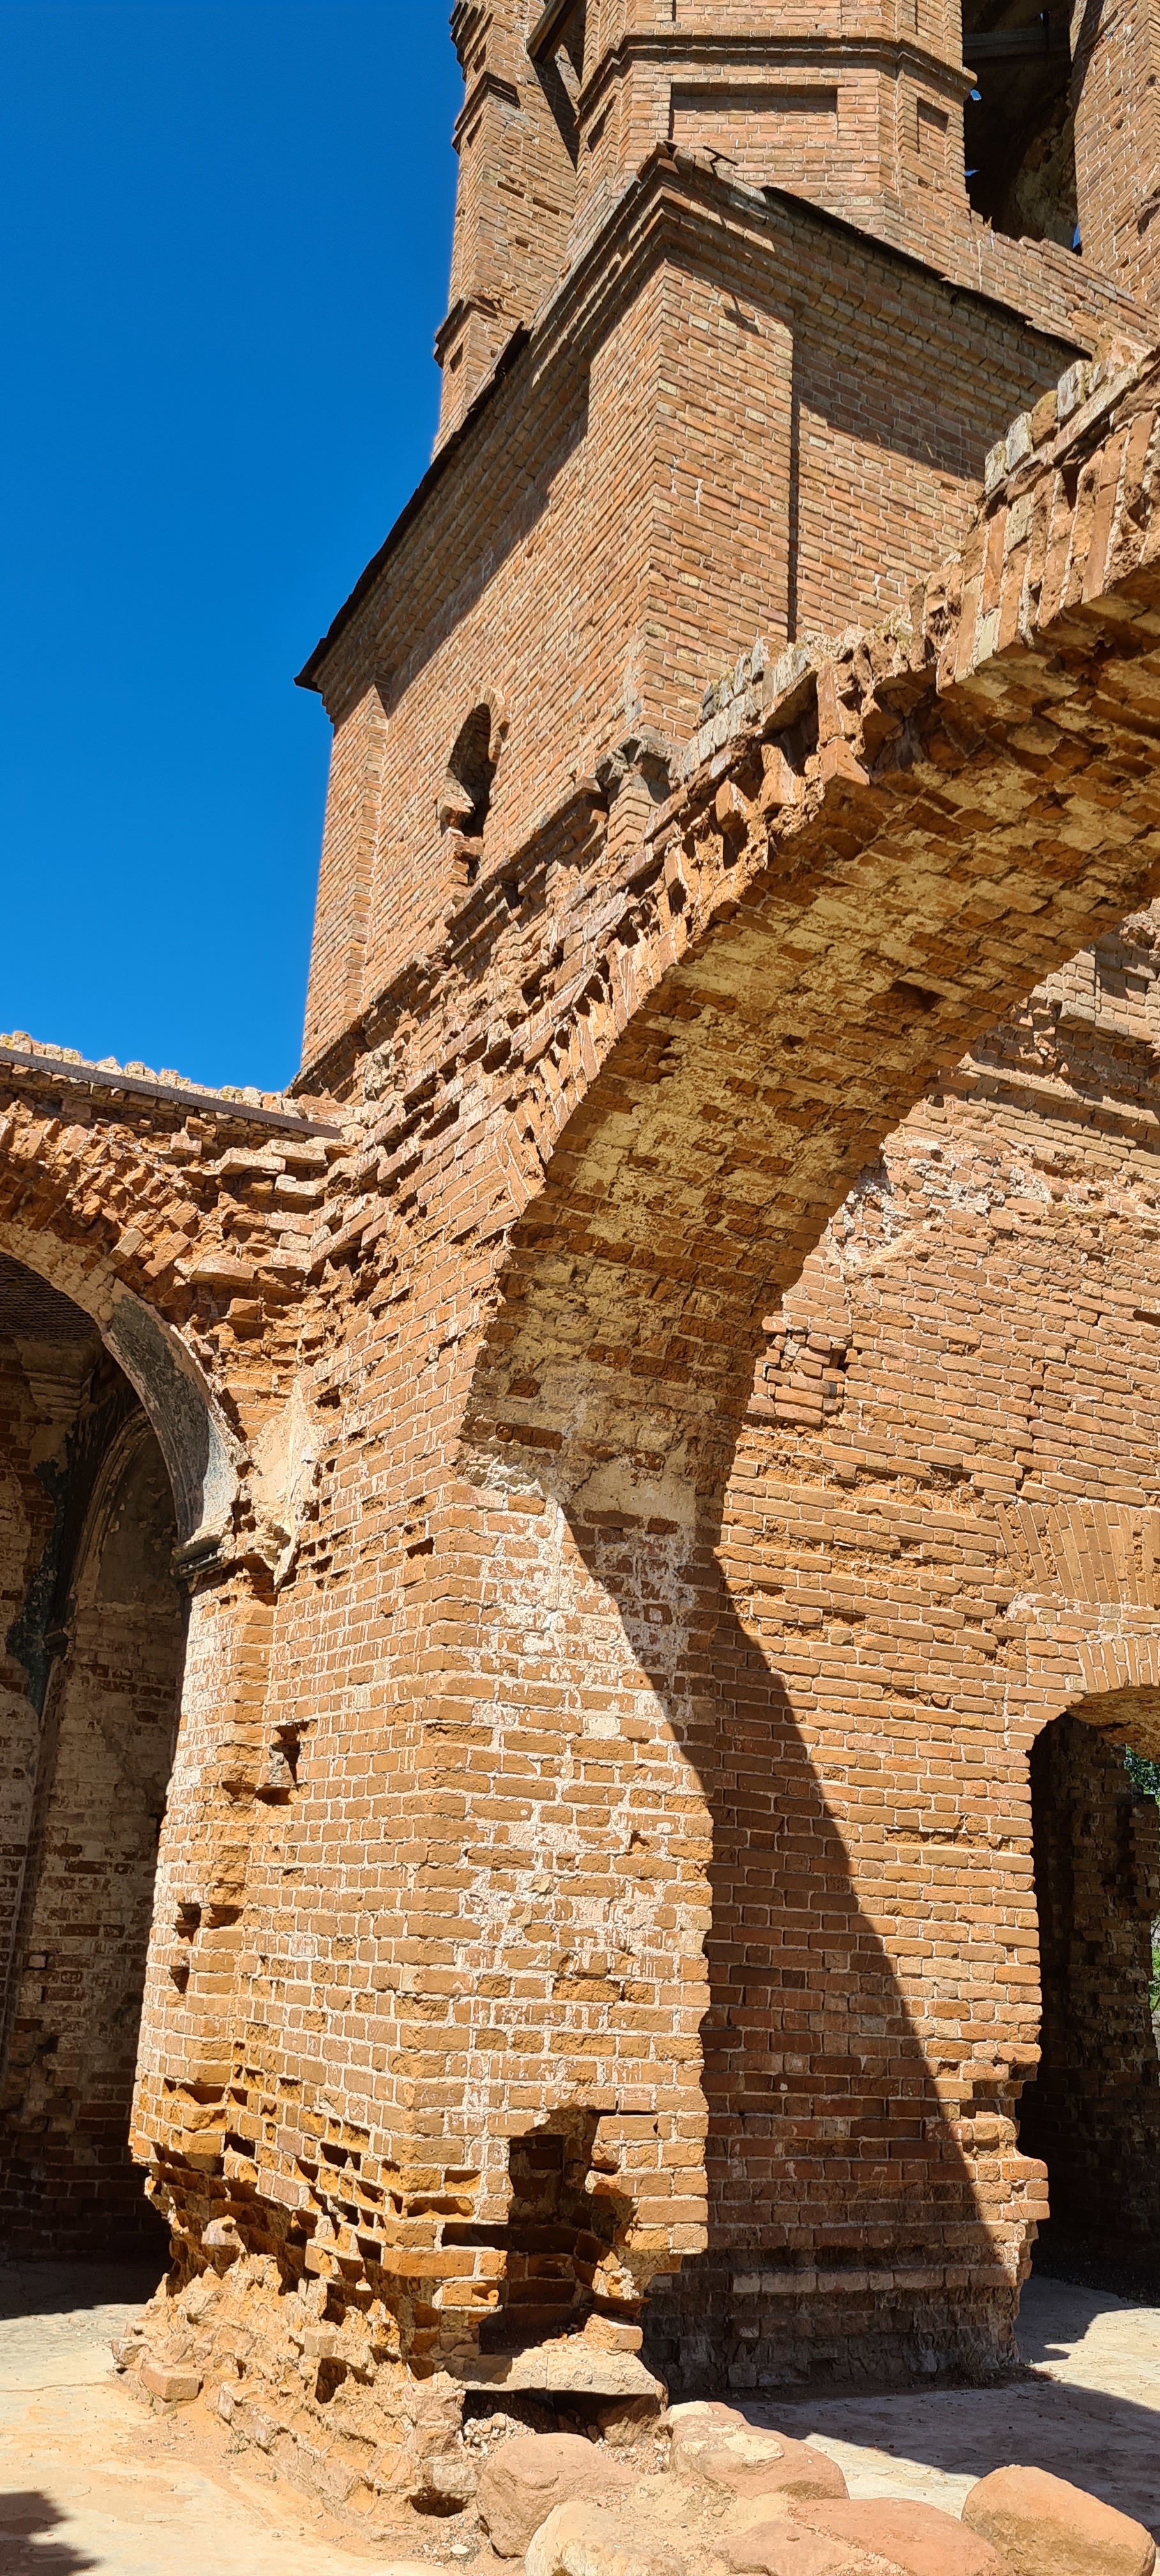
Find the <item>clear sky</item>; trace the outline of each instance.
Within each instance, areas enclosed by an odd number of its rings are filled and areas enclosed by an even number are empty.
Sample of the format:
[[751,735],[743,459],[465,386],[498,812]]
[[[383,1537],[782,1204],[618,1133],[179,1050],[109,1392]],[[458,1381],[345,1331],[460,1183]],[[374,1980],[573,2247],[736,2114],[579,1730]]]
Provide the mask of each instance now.
[[462,95],[443,0],[0,0],[0,278],[5,394],[0,410],[5,562],[0,770],[0,1028],[204,1080],[280,1086],[296,1069],[329,739],[322,707],[292,680],[425,467],[439,388],[430,343],[446,302],[454,171],[449,132]]

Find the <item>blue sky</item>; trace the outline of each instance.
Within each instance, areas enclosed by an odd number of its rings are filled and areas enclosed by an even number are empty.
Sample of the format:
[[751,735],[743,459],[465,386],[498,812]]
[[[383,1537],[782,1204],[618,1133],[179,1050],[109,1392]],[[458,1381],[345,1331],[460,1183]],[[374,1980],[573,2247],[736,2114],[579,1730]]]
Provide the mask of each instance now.
[[217,1082],[281,1085],[297,1065],[329,735],[321,705],[292,679],[425,467],[439,391],[430,343],[445,303],[455,171],[448,137],[462,91],[440,0],[0,0],[0,302],[6,394],[0,413],[5,569],[0,688],[0,865],[3,877],[0,1028]]

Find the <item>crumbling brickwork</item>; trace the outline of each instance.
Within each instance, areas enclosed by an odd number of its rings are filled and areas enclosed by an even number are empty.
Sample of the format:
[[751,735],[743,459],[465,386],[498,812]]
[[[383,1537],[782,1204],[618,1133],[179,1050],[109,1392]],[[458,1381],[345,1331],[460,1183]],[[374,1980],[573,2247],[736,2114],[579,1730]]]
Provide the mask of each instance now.
[[[906,1100],[1032,979],[1052,910],[1062,951],[1153,883],[1150,776],[1105,716],[1059,725],[1101,639],[1101,709],[1148,685],[1123,619],[1150,522],[1118,472],[1098,558],[1085,533],[1111,456],[1123,459],[1150,375],[1130,368],[1102,386],[1078,375],[999,461],[971,569],[931,581],[908,639],[740,674],[695,741],[669,804],[640,803],[626,761],[603,838],[548,843],[545,878],[471,888],[441,961],[403,975],[346,1074],[358,1144],[335,1169],[311,1256],[326,1297],[302,1344],[332,1437],[319,1448],[318,1512],[277,1609],[269,1665],[297,1775],[285,1801],[249,1824],[244,1910],[260,1937],[239,1951],[231,2050],[183,2090],[170,2008],[155,2007],[137,2109],[200,2301],[199,2241],[226,2277],[209,2310],[167,2312],[239,2427],[295,2423],[317,2473],[388,2489],[440,2476],[455,2388],[516,2383],[624,2387],[641,2333],[675,2380],[714,2369],[896,2368],[1003,2352],[1041,2189],[1013,2134],[1019,2085],[1035,2061],[1034,1960],[974,2028],[969,1977],[945,2062],[909,1941],[926,1904],[917,1833],[911,1903],[885,1910],[861,1863],[898,1824],[906,1745],[861,1859],[831,1822],[823,1753],[773,1656],[746,1625],[719,1529],[763,1318]],[[807,1999],[803,2075],[824,2066],[851,2156],[823,2156],[792,2248],[775,2201],[777,2123],[738,2157],[703,2156],[702,2054],[745,2013],[747,1839],[775,1855],[796,1813],[804,1882],[829,1885],[839,1959],[833,2003],[861,2073],[829,2076],[836,2035]],[[558,2246],[555,2278],[580,2333],[520,2351],[507,2296],[514,2136],[566,2142],[578,2111],[596,2122],[578,2188],[618,2206],[613,2241]],[[1104,1639],[1069,1599],[1029,1639],[1025,1752],[1039,1718],[1124,1680],[1121,1618]],[[1032,526],[1049,571],[1050,670],[1037,655],[1021,587],[1005,661],[992,603],[1030,576],[1021,539]],[[296,2413],[314,2366],[302,2289],[327,2281],[319,2329],[344,2372],[308,2435]],[[977,1886],[980,1989],[1006,1918],[1006,1872]],[[335,1870],[334,1780],[373,1829]],[[1114,843],[1092,834],[1090,789],[1117,763]],[[562,1141],[538,1191],[526,1151],[533,1115]],[[1029,782],[1051,761],[1043,835],[1028,833]],[[496,1005],[518,976],[524,1017],[518,1055]],[[777,1810],[754,1826],[740,1746]],[[1151,1687],[1155,1621],[1142,1617],[1133,1678]],[[749,2296],[768,2306],[754,2356],[738,2351]],[[777,754],[764,805],[751,784],[755,741]],[[970,1693],[952,1664],[946,1724],[962,1730]],[[1026,1770],[1005,1791],[1022,1799],[1026,1912],[1031,1913]],[[500,1305],[480,1298],[497,1256],[508,1262]],[[1076,448],[1090,460],[1071,482],[1054,460]],[[974,1533],[948,1533],[962,1573]],[[1060,615],[1069,581],[1093,596]],[[482,1257],[469,1212],[485,1202]]]
[[45,1431],[17,1353],[6,1345],[2,1375],[3,1432],[0,1528],[2,1532],[3,1704],[3,1878],[0,1905],[0,1953],[7,1977],[24,1890],[24,1869],[30,1823],[30,1805],[39,1719],[27,1667],[12,1651],[8,1640],[26,1613],[29,1584],[43,1556],[52,1529],[53,1507],[44,1481],[37,1476],[33,1459],[34,1440]]
[[[5,1636],[8,1686],[3,2127],[0,2131],[0,2188],[8,2242],[87,2246],[123,2242],[149,2228],[127,2140],[158,1838],[167,1804],[188,1614],[200,1649],[201,1614],[187,1596],[234,1517],[239,1460],[250,1467],[250,1590],[268,1593],[296,1529],[295,1440],[278,1396],[277,1321],[255,1368],[265,1298],[281,1317],[299,1274],[302,1172],[327,1167],[326,1146],[300,1114],[168,1093],[130,1075],[112,1121],[94,1112],[91,1081],[57,1064],[61,1116],[36,1114],[38,1050],[6,1050],[11,1109],[4,1126],[9,1217],[0,1269],[0,1346],[7,1406]],[[200,1308],[206,1337],[196,1358],[171,1328],[173,1307]],[[230,1838],[228,1791],[203,1829],[203,1858]],[[148,1268],[148,1300],[125,1290],[125,1272],[139,1289]],[[270,1137],[285,1133],[286,1155],[273,1155]]]
[[[1098,1744],[1160,1750],[1153,1030],[1160,797],[1154,754],[1160,591],[1160,375],[1137,277],[971,225],[958,180],[886,171],[863,134],[841,206],[806,158],[791,187],[760,178],[764,105],[725,103],[741,162],[683,148],[673,132],[716,44],[732,89],[782,79],[781,37],[736,12],[659,29],[628,6],[530,26],[506,4],[455,13],[469,85],[449,408],[431,473],[307,667],[336,722],[303,1070],[293,1099],[193,1094],[177,1080],[0,1045],[0,1250],[79,1308],[144,1409],[168,1473],[188,1620],[180,1722],[157,1865],[131,2138],[176,2257],[141,2333],[232,2425],[340,2499],[454,2501],[469,2470],[456,2431],[464,2398],[537,2387],[592,2405],[673,2387],[992,2366],[1006,2355],[1045,2182],[1017,2127],[1041,2026],[1029,1754],[1066,1714]],[[519,191],[545,187],[554,132],[575,175],[522,272]],[[962,94],[951,26],[915,28],[899,78]],[[825,28],[808,39],[843,93],[867,68]],[[30,1558],[38,1495],[20,1451],[18,1544]]]
[[[697,728],[706,684],[716,685],[761,635],[771,661],[788,641],[907,613],[912,582],[961,541],[991,442],[1111,325],[1149,338],[1148,317],[1100,279],[1033,273],[1005,281],[1015,301],[995,309],[996,279],[950,280],[789,198],[721,187],[702,162],[656,155],[616,206],[599,268],[583,267],[527,352],[517,353],[478,418],[440,452],[424,487],[305,669],[336,725],[307,1013],[307,1079],[330,1083],[331,1053],[406,964],[425,958],[479,875],[517,875],[553,829],[583,830],[601,765],[629,731],[652,742],[656,790],[675,751]],[[483,834],[463,833],[443,794],[449,755],[464,720],[486,698],[504,731]]]

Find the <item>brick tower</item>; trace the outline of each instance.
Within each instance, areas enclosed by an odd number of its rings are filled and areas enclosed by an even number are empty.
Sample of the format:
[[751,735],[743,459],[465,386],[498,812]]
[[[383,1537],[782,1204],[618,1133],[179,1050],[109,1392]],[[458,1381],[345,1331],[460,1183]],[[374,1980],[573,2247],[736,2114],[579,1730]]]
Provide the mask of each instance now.
[[[1006,420],[1109,331],[1150,338],[1142,251],[1114,246],[1110,189],[1136,190],[1146,233],[1146,173],[1093,142],[1083,91],[1072,175],[1046,213],[1070,239],[1011,240],[972,208],[964,175],[962,29],[941,0],[893,0],[859,15],[687,0],[591,0],[537,14],[529,0],[464,0],[452,19],[465,80],[450,308],[436,342],[444,377],[439,437],[432,470],[302,675],[323,693],[337,729],[307,1020],[304,1072],[330,1077],[333,1051],[408,954],[428,943],[457,887],[523,841],[634,730],[658,763],[698,722],[703,694],[758,637],[772,658],[789,642],[904,610],[915,573],[960,537],[991,441]],[[1050,124],[1061,69],[1035,26],[980,35],[984,175],[996,202]],[[486,702],[493,709],[487,806],[440,791],[462,725]],[[1093,44],[1091,79],[1110,97],[1146,21]],[[1070,251],[1073,202],[1103,267]],[[993,73],[1015,90],[1021,120],[1009,132]]]

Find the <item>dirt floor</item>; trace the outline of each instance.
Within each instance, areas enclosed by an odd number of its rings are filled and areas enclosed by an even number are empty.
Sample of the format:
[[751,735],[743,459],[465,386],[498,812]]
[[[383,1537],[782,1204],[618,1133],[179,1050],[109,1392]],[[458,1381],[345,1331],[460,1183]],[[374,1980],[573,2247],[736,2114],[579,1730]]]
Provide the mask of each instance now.
[[[430,2576],[440,2566],[474,2576],[501,2568],[467,2516],[437,2523],[411,2515],[397,2534],[364,2547],[251,2451],[233,2451],[230,2435],[201,2409],[151,2409],[131,2392],[112,2369],[108,2345],[153,2286],[153,2279],[103,2267],[49,2264],[0,2266],[0,2568],[9,2576],[166,2576],[179,2566],[195,2576],[367,2576],[367,2567]],[[1042,2465],[1116,2504],[1160,2533],[1160,2309],[1043,2278],[1025,2293],[1020,2339],[1026,2371],[1000,2388],[928,2391],[745,2408],[752,2418],[811,2438],[840,2461],[853,2494],[919,2496],[957,2513],[973,2479],[1010,2459]]]

